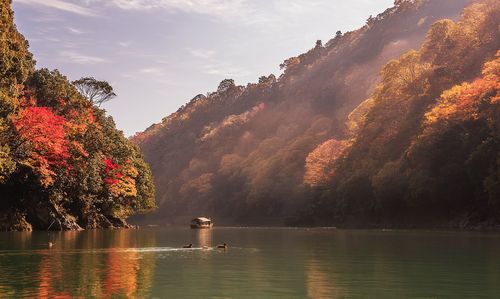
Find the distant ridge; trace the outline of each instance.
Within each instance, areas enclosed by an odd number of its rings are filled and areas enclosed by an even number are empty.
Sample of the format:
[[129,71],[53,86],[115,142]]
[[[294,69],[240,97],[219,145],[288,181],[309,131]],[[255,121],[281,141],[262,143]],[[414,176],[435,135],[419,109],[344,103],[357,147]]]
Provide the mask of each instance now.
[[[161,223],[184,222],[192,215],[211,214],[219,223],[234,225],[325,225],[348,226],[410,226],[437,225],[470,226],[494,219],[497,214],[491,214],[489,197],[495,195],[484,186],[498,181],[494,174],[497,168],[480,170],[480,176],[472,178],[464,172],[430,174],[431,169],[420,169],[427,162],[431,168],[443,162],[446,168],[463,167],[476,143],[463,145],[467,150],[453,161],[425,160],[419,141],[426,136],[431,116],[446,96],[442,93],[467,81],[481,80],[481,70],[486,61],[494,59],[498,46],[498,2],[490,0],[473,1],[469,8],[461,12],[472,1],[396,1],[395,6],[375,17],[370,17],[363,28],[343,34],[339,31],[333,39],[324,44],[320,41],[308,52],[286,60],[281,66],[284,72],[277,78],[273,75],[260,77],[258,83],[237,87],[232,80],[224,80],[216,92],[196,97],[176,112],[131,139],[140,146],[152,169],[157,187],[158,211],[145,219]],[[495,134],[482,132],[489,126],[486,119],[476,125],[485,140],[497,140]],[[497,152],[493,141],[482,157],[495,166],[495,158],[488,153]],[[445,149],[439,142],[429,147],[444,149],[440,156],[452,158],[453,147]],[[455,185],[465,189],[458,192],[452,191]],[[462,12],[461,21],[457,23],[447,19],[457,19]],[[476,135],[476,129],[466,134]],[[449,134],[460,134],[452,130]]]

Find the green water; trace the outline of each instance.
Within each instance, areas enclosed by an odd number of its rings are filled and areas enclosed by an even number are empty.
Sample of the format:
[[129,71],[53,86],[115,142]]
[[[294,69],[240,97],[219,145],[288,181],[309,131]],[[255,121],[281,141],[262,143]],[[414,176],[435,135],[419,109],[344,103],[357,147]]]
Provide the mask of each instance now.
[[[152,229],[50,233],[44,232],[22,233],[0,233],[0,298],[42,297],[152,298],[408,298],[500,298],[500,233],[404,231],[309,229],[217,228],[210,230],[191,230],[187,228],[150,228]],[[203,244],[211,247],[226,241],[230,246],[228,250],[202,249]],[[187,249],[179,248],[190,242],[197,248]],[[53,242],[53,247],[48,249],[47,242]]]

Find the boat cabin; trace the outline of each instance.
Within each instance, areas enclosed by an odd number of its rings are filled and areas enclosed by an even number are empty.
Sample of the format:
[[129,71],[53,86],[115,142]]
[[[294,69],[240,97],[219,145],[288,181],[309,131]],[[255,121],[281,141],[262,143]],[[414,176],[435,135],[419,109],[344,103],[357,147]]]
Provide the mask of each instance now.
[[213,224],[211,220],[211,219],[204,217],[198,217],[192,220],[191,221],[190,227],[193,229],[204,228],[212,228]]

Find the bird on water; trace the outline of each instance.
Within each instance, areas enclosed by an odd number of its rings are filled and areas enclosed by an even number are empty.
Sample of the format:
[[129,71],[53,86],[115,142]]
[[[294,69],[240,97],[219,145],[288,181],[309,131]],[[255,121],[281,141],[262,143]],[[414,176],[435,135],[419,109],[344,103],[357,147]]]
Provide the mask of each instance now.
[[228,247],[229,246],[225,243],[217,245],[217,248],[222,249],[227,249]]

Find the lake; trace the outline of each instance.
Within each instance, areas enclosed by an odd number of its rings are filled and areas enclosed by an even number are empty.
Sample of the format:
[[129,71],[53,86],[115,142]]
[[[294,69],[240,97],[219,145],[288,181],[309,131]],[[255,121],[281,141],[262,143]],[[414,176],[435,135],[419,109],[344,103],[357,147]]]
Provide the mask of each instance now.
[[[215,228],[211,230],[191,230],[187,228],[158,228],[126,230],[64,232],[0,233],[0,297],[41,297],[188,298],[440,298],[475,297],[500,298],[500,234],[473,232],[354,230],[270,228]],[[226,241],[230,247],[226,250],[212,248]],[[194,248],[184,250],[181,245],[192,243]],[[212,247],[205,250],[201,246]],[[48,242],[54,245],[49,249]]]

